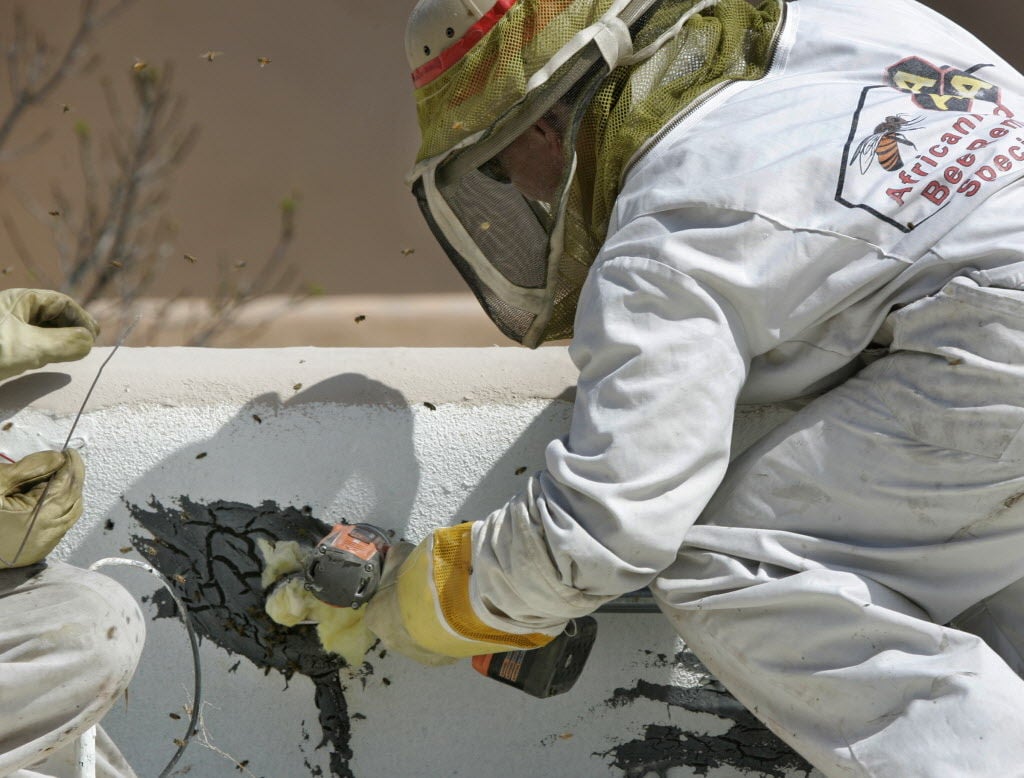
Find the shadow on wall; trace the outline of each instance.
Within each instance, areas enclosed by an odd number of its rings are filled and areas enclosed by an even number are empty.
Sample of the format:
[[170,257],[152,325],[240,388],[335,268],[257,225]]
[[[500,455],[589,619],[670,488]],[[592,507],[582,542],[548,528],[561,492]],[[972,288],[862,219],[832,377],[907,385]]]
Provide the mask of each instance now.
[[548,414],[561,413],[560,426],[567,430],[569,425],[572,404],[575,398],[575,387],[570,387],[552,402],[544,413],[538,414],[522,432],[513,444],[503,451],[484,476],[475,483],[452,516],[451,524],[480,520],[502,506],[513,496],[512,489],[524,489],[528,479],[545,467],[544,453],[552,435],[552,429]]
[[[379,430],[368,439],[389,457],[391,468],[379,468],[374,457],[364,456],[358,442],[368,440],[364,435],[346,436],[342,424],[331,438],[331,451],[305,449],[306,458],[283,457],[274,472],[281,483],[252,484],[252,492],[281,491],[281,484],[298,481],[304,486],[319,481],[330,487],[356,481],[375,492],[360,519],[391,527],[395,517],[409,517],[417,491],[419,469],[413,453],[412,416],[403,394],[360,374],[343,374],[303,389],[283,403],[277,394],[257,396],[212,438],[184,449],[159,464],[128,490],[125,499],[129,513],[152,537],[132,535],[132,545],[169,579],[186,605],[197,633],[233,654],[242,655],[263,671],[278,671],[287,680],[297,673],[308,677],[314,685],[322,735],[319,745],[331,747],[330,765],[333,776],[350,776],[350,720],[338,671],[346,665],[341,657],[323,652],[313,626],[285,629],[268,618],[264,610],[265,594],[261,585],[262,559],[256,547],[256,539],[293,540],[309,547],[325,535],[330,524],[317,517],[310,506],[282,506],[268,500],[256,506],[227,500],[200,502],[183,493],[171,500],[148,496],[166,490],[169,483],[191,483],[187,473],[231,464],[225,470],[243,479],[250,473],[267,473],[257,464],[275,456],[274,447],[281,441],[273,429],[279,413],[344,397],[354,404],[386,405],[408,423]],[[157,618],[176,617],[176,607],[162,588],[153,595]],[[267,427],[265,449],[253,445],[253,435],[238,435],[239,428],[250,431]],[[387,477],[401,472],[401,480]]]
[[29,406],[37,400],[70,384],[72,379],[67,373],[46,370],[20,376],[7,380],[3,385],[4,397],[10,408],[15,409]]

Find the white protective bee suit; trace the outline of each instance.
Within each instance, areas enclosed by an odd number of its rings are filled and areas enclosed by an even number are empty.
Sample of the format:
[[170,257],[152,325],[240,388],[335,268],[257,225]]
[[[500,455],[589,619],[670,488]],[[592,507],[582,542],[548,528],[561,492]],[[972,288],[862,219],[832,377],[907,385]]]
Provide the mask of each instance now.
[[[108,576],[58,562],[0,571],[0,775],[16,778],[71,778],[77,776],[76,741],[85,731],[99,723],[108,710],[122,699],[141,655],[145,629],[144,617],[129,592]],[[134,778],[135,773],[102,728],[96,730],[96,778]]]
[[[396,585],[370,603],[366,624],[399,651],[461,656],[558,634],[567,620],[648,583],[667,617],[712,672],[770,728],[828,776],[923,778],[1024,775],[1024,358],[1024,77],[964,30],[911,0],[794,0],[786,3],[769,69],[762,79],[723,84],[675,118],[627,165],[604,242],[580,293],[570,353],[580,372],[570,433],[549,445],[545,470],[503,508],[461,530],[471,547],[463,599],[446,592],[453,528],[437,530],[397,569]],[[730,465],[730,441],[736,403],[777,402],[817,397]],[[416,624],[415,586],[434,590],[436,626]]]
[[[82,513],[83,462],[75,451],[34,452],[15,463],[0,462],[0,776],[19,778],[68,778],[79,775],[75,749],[77,739],[100,720],[125,691],[141,654],[146,629],[142,615],[132,595],[110,577],[45,558]],[[91,316],[65,295],[45,290],[12,289],[0,291],[0,380],[11,378],[23,371],[50,363],[78,359],[88,353],[99,329]],[[101,728],[97,730],[96,775],[100,778],[132,778],[136,775]]]
[[[1024,774],[1024,499],[1024,79],[990,50],[944,19],[907,0],[788,2],[779,50],[765,79],[724,89],[660,139],[629,171],[614,209],[609,235],[583,287],[570,353],[581,371],[570,435],[548,447],[547,470],[508,506],[473,527],[474,603],[481,618],[509,629],[551,627],[649,581],[661,607],[690,647],[754,714],[828,776],[1004,776]],[[964,71],[999,88],[999,104],[976,99],[967,112],[919,107],[929,98],[885,84],[886,69],[911,57]],[[729,443],[736,402],[775,403],[833,387],[729,467]],[[920,117],[899,148],[904,167],[892,172],[854,152],[886,116]],[[846,379],[859,353],[875,343],[886,355]]]

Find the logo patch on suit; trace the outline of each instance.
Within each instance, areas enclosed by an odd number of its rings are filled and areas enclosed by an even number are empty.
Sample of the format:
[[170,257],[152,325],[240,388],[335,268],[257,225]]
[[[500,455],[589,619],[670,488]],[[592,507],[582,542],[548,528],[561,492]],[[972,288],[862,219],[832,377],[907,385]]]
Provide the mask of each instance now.
[[904,232],[910,232],[958,198],[975,198],[995,181],[1024,174],[1024,123],[1016,118],[1016,111],[1006,104],[1002,88],[984,77],[989,65],[976,65],[965,70],[934,64],[920,57],[908,57],[886,68],[882,84],[865,87],[853,117],[849,136],[844,148],[836,200],[847,207],[863,209]]

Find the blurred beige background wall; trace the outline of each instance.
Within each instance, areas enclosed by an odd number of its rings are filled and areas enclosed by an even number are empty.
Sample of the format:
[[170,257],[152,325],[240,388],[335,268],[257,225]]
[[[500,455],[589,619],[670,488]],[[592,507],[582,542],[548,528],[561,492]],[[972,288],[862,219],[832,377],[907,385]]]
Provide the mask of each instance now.
[[[402,180],[415,152],[417,132],[402,44],[406,2],[356,0],[139,0],[97,32],[90,49],[102,59],[95,69],[68,79],[45,104],[30,111],[5,151],[9,154],[49,127],[55,135],[45,147],[3,162],[0,173],[46,207],[52,180],[71,186],[79,177],[74,138],[75,122],[86,121],[99,139],[112,125],[99,81],[107,76],[119,94],[130,94],[130,74],[137,59],[157,68],[173,67],[174,88],[185,99],[184,120],[199,125],[199,140],[177,175],[168,208],[179,224],[177,262],[166,280],[168,288],[181,287],[200,294],[215,262],[254,261],[270,251],[278,231],[278,204],[285,196],[298,195],[297,232],[290,254],[300,260],[305,279],[331,293],[428,292],[456,289],[457,279],[434,247]],[[35,0],[20,3],[30,20],[57,48],[69,38],[79,15],[79,0]],[[46,225],[32,226],[10,186],[4,187],[2,207],[12,210],[36,251],[46,252]],[[8,38],[15,1],[0,0],[0,35]],[[19,283],[25,280],[17,266],[6,280]],[[0,237],[0,253],[8,249],[6,233]],[[194,264],[181,260],[185,252],[198,259]],[[200,55],[218,51],[212,62]],[[261,68],[258,58],[271,60]]]
[[[82,188],[74,131],[84,123],[100,145],[113,123],[100,84],[106,78],[127,109],[133,67],[173,68],[173,89],[183,98],[182,123],[197,126],[200,134],[190,155],[175,173],[164,209],[176,225],[162,274],[153,287],[156,294],[206,296],[222,276],[241,280],[271,252],[278,234],[281,200],[296,198],[296,233],[287,255],[297,266],[295,285],[329,296],[355,296],[323,336],[300,342],[345,345],[357,344],[379,320],[370,315],[392,295],[418,294],[416,313],[429,312],[430,298],[459,321],[452,335],[431,334],[461,345],[503,341],[471,306],[461,306],[464,287],[425,227],[403,181],[416,149],[417,133],[403,46],[403,30],[412,0],[136,0],[96,33],[88,50],[98,58],[93,66],[66,79],[44,103],[27,111],[0,155],[0,209],[36,263],[52,274],[57,254],[50,232],[54,224],[54,183],[74,193]],[[934,0],[929,4],[959,20],[1020,67],[1023,7],[1018,0]],[[79,14],[79,0],[0,0],[0,40],[11,40],[15,8],[23,7],[30,25],[58,50],[72,34]],[[0,224],[0,268],[5,286],[57,283],[56,277],[32,278],[17,257],[8,228]],[[34,145],[40,132],[53,132],[46,144]],[[480,325],[487,334],[459,340]],[[11,96],[0,91],[0,117]],[[101,164],[111,164],[110,152],[101,146]],[[436,293],[456,293],[457,297],[429,298]]]

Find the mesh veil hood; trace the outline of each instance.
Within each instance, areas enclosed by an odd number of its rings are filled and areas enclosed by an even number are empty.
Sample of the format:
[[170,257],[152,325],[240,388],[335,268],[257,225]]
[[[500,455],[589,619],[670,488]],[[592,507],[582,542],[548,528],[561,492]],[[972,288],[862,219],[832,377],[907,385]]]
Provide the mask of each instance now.
[[[574,139],[575,169],[562,195],[567,198],[557,275],[552,284],[552,310],[542,341],[570,337],[580,288],[604,239],[623,173],[635,154],[668,123],[710,89],[725,81],[760,79],[769,66],[781,14],[781,0],[767,0],[758,8],[743,0],[717,0],[690,17],[681,29],[640,62],[598,72],[584,89],[574,90],[572,99],[588,101],[579,110]],[[417,168],[493,134],[528,110],[533,80],[576,34],[597,22],[613,4],[613,0],[518,0],[457,62],[416,88],[415,95],[422,141],[417,156]],[[698,4],[696,0],[659,0],[632,27],[634,52],[653,44]]]

